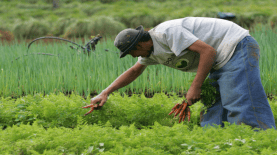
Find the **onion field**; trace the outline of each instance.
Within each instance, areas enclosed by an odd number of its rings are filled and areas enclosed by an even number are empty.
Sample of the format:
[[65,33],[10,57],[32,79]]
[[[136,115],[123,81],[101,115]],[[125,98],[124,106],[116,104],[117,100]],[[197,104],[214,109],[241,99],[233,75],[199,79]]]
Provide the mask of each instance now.
[[[9,96],[16,97],[29,94],[41,93],[45,94],[62,92],[63,93],[75,92],[76,94],[87,96],[92,93],[99,93],[108,86],[121,74],[136,63],[137,59],[128,56],[122,59],[119,58],[119,50],[113,44],[113,39],[104,39],[98,43],[95,52],[88,56],[79,51],[69,48],[71,44],[63,43],[53,43],[45,44],[39,41],[31,46],[27,54],[27,42],[8,44],[2,43],[0,47],[0,89],[0,95],[5,97]],[[143,74],[131,84],[119,90],[121,92],[143,93],[145,94],[161,92],[174,92],[184,94],[189,87],[196,73],[185,73],[162,65],[148,66]],[[277,91],[277,84],[274,79],[277,79],[277,46],[276,42],[277,38],[276,31],[262,26],[257,26],[250,34],[256,39],[260,46],[260,65],[261,77],[263,85],[267,94],[271,94],[276,95]],[[76,41],[80,44],[84,44],[79,40]],[[44,54],[52,54],[53,56]]]

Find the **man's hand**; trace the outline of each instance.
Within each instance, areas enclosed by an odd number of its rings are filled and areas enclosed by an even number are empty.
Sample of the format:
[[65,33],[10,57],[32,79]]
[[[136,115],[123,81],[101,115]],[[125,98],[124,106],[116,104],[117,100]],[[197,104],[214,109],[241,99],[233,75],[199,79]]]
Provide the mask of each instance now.
[[195,103],[199,101],[201,96],[200,97],[201,92],[201,88],[196,87],[192,86],[191,86],[188,91],[186,95],[187,102],[189,106],[190,106]]
[[[95,97],[91,99],[91,104],[87,106],[81,108],[90,108],[92,109],[83,116],[85,116],[92,112],[94,110],[98,110],[98,109],[100,110],[103,105],[104,105],[107,100],[108,95],[102,92],[103,93],[101,93]],[[96,104],[96,103],[100,103],[101,104]]]
[[196,75],[186,96],[186,97],[188,101],[188,105],[191,105],[195,103],[200,100],[201,87],[209,72],[212,68],[212,66],[215,61],[216,56],[217,52],[215,49],[206,43],[200,40],[198,40],[192,44],[188,49],[189,50],[200,54],[199,64],[198,67]]

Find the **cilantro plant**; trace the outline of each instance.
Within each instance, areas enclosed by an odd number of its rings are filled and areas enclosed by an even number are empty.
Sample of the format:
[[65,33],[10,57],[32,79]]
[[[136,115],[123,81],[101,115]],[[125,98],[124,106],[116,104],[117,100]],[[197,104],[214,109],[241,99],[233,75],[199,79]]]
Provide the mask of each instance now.
[[206,111],[209,107],[210,107],[216,102],[216,98],[219,94],[219,93],[216,89],[216,88],[212,86],[212,82],[215,82],[215,80],[207,78],[203,83],[203,84],[201,88],[201,102],[206,106],[202,109]]
[[[219,93],[213,85],[212,87],[212,83],[216,81],[216,80],[208,78],[206,78],[202,85],[201,90],[201,103],[205,105],[203,106],[202,110],[204,110],[206,112],[208,108],[212,106],[216,101],[216,97],[220,94]],[[195,77],[189,82],[193,83],[192,82]]]
[[203,128],[195,125],[192,131],[189,130],[187,125],[176,123],[171,127],[161,125],[157,122],[151,125],[151,129],[144,129],[140,130],[136,129],[134,123],[129,126],[122,126],[118,129],[113,128],[110,122],[100,125],[96,124],[92,125],[88,125],[80,120],[77,128],[72,129],[60,127],[49,127],[47,130],[35,121],[32,126],[29,124],[9,127],[4,130],[0,130],[0,145],[1,147],[0,154],[102,154],[177,154],[277,154],[277,149],[276,145],[277,139],[277,134],[276,130],[272,129],[257,132],[253,131],[250,127],[243,124],[239,125],[225,123],[224,129],[219,126],[211,127],[210,126]]

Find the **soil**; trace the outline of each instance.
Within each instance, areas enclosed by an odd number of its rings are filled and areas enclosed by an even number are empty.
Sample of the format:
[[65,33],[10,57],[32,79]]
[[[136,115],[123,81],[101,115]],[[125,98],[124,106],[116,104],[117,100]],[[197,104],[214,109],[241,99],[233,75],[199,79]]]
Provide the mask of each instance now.
[[[151,93],[145,92],[144,95],[146,98],[151,98],[153,97],[155,93]],[[186,95],[186,93],[179,92],[175,92],[177,96],[181,98],[181,97],[185,97]],[[267,97],[270,101],[274,100],[274,95],[272,93],[268,93],[267,96]],[[132,93],[132,91],[128,91],[124,93],[127,95],[129,96],[127,97],[131,97],[134,94],[142,94],[140,93]],[[91,99],[92,98],[98,95],[98,93],[96,92],[94,92],[90,94]],[[169,97],[174,96],[170,94],[173,92],[164,92],[166,96],[167,95]],[[72,92],[68,93],[67,91],[66,95],[70,95],[71,93]],[[84,98],[86,99],[86,97],[84,94],[83,97]]]

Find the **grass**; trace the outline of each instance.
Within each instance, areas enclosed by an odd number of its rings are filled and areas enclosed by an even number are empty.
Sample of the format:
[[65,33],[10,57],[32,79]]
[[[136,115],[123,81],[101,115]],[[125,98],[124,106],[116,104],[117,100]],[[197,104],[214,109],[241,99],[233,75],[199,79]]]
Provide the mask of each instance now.
[[256,39],[260,46],[260,54],[261,54],[259,63],[260,67],[261,77],[263,85],[269,94],[269,92],[277,93],[276,92],[277,83],[273,80],[277,78],[277,71],[276,73],[277,67],[277,57],[276,48],[277,50],[276,39],[277,29],[273,30],[270,29],[270,28],[259,25],[253,30],[254,32],[250,34]]

